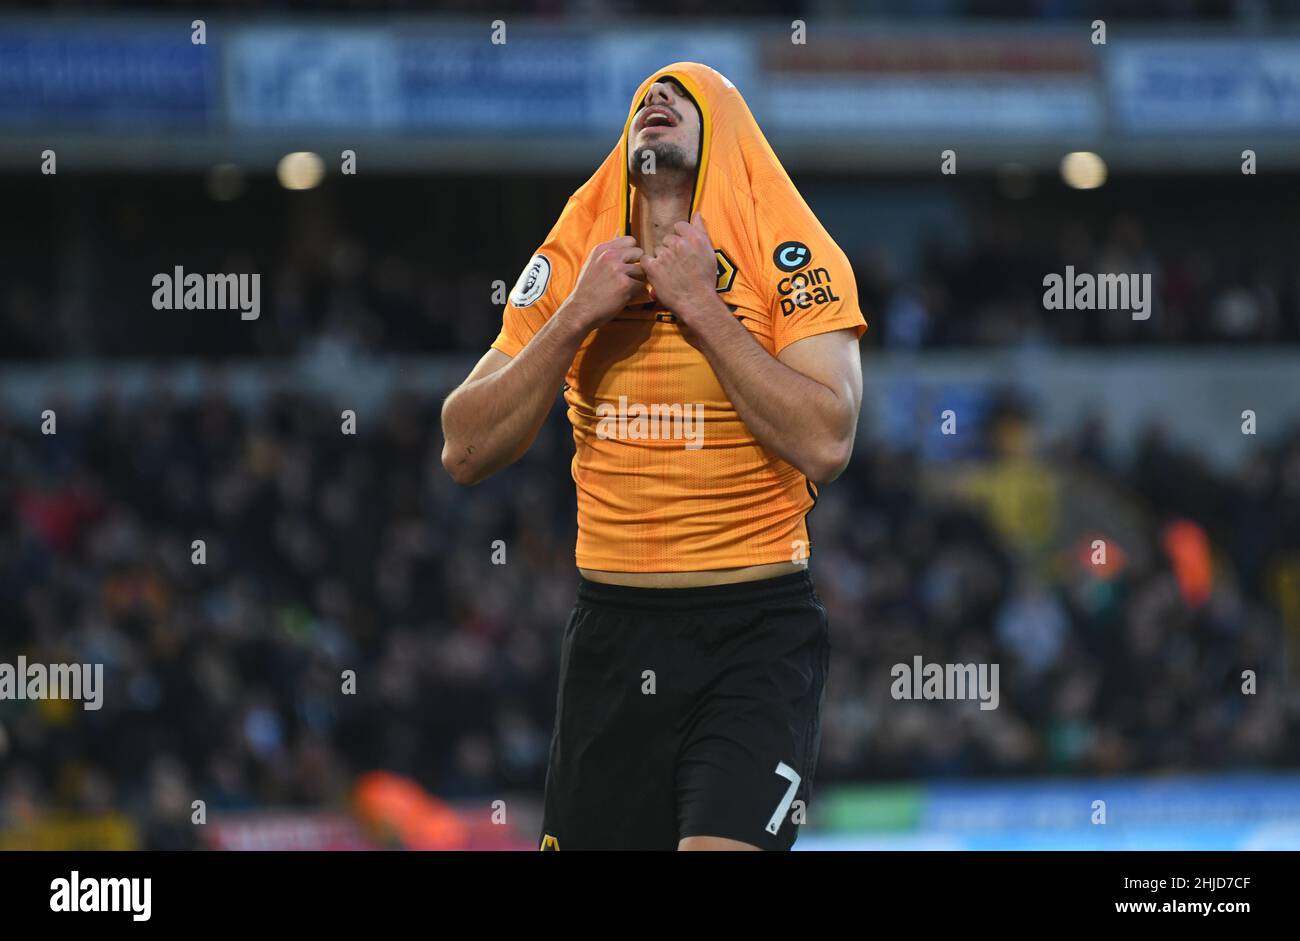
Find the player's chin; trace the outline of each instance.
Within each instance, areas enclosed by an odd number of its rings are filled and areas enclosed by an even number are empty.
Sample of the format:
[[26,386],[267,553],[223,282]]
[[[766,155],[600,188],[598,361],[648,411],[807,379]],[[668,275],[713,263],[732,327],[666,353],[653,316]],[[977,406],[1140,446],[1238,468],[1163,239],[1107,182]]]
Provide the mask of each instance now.
[[677,133],[678,129],[671,127],[650,127],[642,130],[637,137],[637,143],[639,147],[650,149],[669,147],[681,149],[684,145],[682,135]]
[[642,131],[635,139],[633,149],[639,153],[653,151],[664,142],[662,138],[658,136],[653,132]]

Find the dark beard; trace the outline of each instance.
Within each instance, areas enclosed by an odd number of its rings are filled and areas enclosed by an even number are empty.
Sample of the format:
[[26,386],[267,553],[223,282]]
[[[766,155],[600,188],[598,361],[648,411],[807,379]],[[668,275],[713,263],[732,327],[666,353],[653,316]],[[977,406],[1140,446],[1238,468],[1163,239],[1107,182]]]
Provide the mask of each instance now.
[[[647,181],[643,178],[651,179],[667,171],[670,176],[685,172],[693,169],[683,149],[675,144],[651,144],[639,148],[633,153],[631,175],[634,182],[643,183]],[[642,174],[646,152],[654,153],[654,174]]]

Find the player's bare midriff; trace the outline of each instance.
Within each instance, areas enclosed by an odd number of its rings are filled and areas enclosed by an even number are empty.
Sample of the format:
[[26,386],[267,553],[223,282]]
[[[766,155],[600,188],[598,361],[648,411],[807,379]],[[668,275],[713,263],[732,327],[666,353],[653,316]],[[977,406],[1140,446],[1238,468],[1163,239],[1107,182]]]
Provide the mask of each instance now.
[[762,580],[802,571],[806,566],[793,562],[779,562],[738,568],[691,572],[639,573],[629,572],[609,572],[579,568],[580,574],[589,581],[620,586],[644,588],[680,588],[703,587]]

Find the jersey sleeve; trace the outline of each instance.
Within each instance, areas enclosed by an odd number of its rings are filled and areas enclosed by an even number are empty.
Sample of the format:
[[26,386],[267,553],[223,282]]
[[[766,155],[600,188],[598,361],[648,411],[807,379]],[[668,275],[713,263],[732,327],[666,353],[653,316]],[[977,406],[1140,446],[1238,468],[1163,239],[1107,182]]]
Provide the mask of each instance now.
[[502,317],[502,327],[491,347],[512,357],[516,356],[556,311],[572,290],[582,265],[585,231],[577,222],[582,210],[576,199],[571,198],[544,242],[529,260],[510,293]]
[[797,340],[850,327],[860,339],[868,326],[860,310],[855,278],[847,257],[797,196],[797,203],[762,226],[764,238],[759,244],[757,261],[764,292],[769,301],[775,356]]

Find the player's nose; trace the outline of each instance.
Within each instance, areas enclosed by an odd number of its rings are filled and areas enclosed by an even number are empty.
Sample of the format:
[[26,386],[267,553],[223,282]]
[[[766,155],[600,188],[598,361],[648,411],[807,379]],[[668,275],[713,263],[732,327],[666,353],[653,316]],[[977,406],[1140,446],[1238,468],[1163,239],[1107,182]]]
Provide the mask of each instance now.
[[669,106],[673,105],[675,101],[675,97],[672,92],[671,86],[665,82],[655,82],[650,88],[647,94],[646,101],[646,105],[657,104]]

